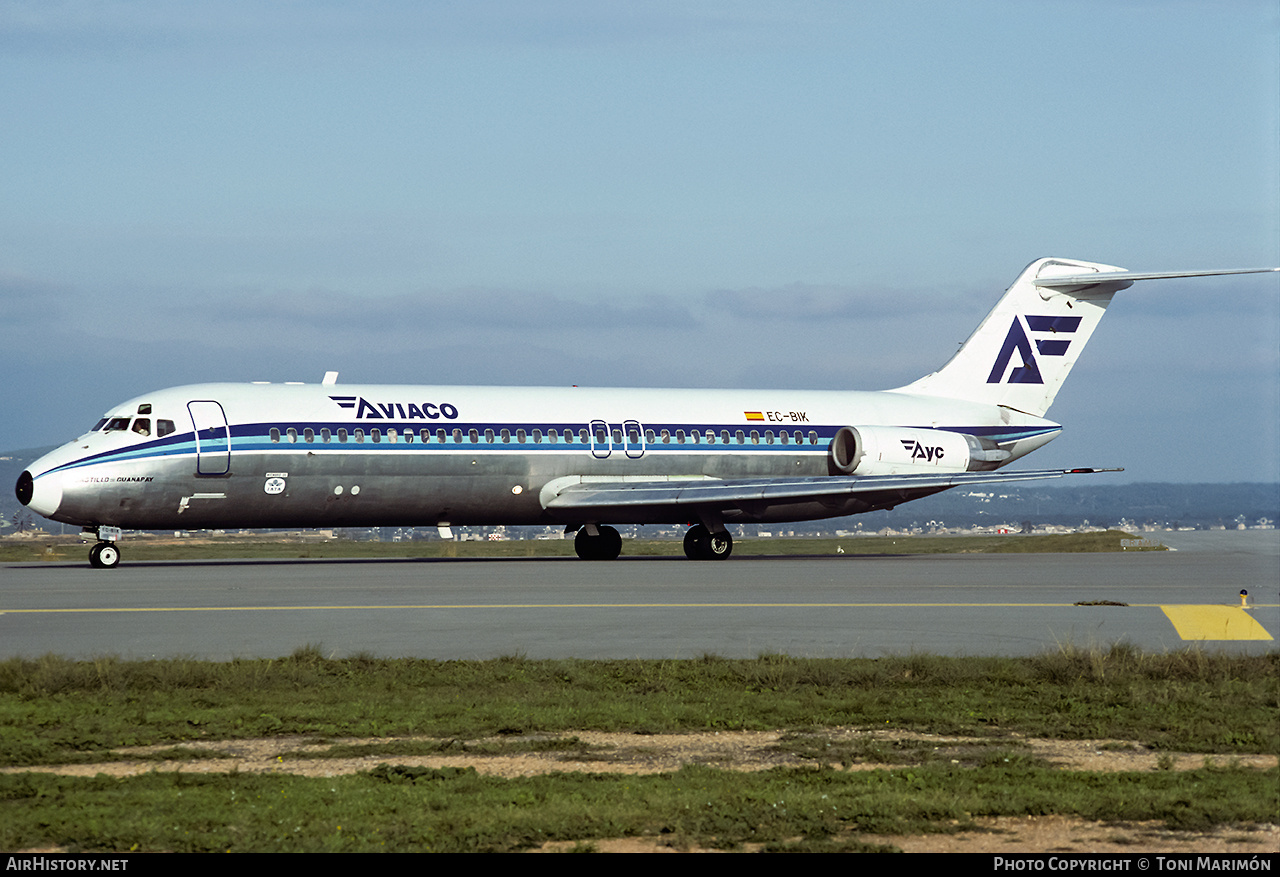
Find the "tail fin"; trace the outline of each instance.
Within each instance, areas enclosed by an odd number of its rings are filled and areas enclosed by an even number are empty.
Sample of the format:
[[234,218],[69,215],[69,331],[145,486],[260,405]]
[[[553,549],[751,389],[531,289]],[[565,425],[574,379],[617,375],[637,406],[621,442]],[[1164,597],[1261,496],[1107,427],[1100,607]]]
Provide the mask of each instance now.
[[943,368],[895,391],[960,399],[1004,406],[1042,418],[1047,411],[1115,293],[1140,280],[1267,272],[1280,269],[1247,269],[1138,273],[1109,265],[1065,259],[1044,258],[1029,265],[957,353]]

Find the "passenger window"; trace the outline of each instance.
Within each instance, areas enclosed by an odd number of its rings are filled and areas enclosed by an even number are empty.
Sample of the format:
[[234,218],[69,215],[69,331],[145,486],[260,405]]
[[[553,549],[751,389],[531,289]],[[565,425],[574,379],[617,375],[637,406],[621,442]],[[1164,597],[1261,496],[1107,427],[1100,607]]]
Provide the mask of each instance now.
[[381,431],[377,428],[373,428],[370,432],[370,436],[373,443],[381,443]]
[[280,439],[280,432],[278,428],[270,428],[269,434],[271,442],[275,443],[279,443]]
[[816,431],[811,431],[808,433],[809,439],[809,443],[812,445],[816,445],[818,442],[818,437]]
[[157,436],[162,437],[166,436],[176,431],[174,421],[166,419],[158,419],[156,424],[157,428]]
[[135,419],[133,426],[133,432],[143,436],[149,436],[151,431],[150,426],[150,418],[139,418]]
[[313,443],[315,436],[313,429],[309,428],[305,428],[303,433],[304,441],[307,443]]
[[535,428],[532,432],[533,443],[537,444],[541,443],[542,437],[541,430]]
[[765,443],[770,445],[774,443],[774,435],[770,429],[765,432]]
[[721,443],[725,444],[729,444],[731,440],[730,434],[728,430],[722,430],[720,436]]
[[517,429],[516,434],[516,438],[517,442],[521,444],[525,443],[526,439],[526,434],[524,429]]
[[348,436],[347,430],[344,428],[340,428],[337,433],[338,437],[339,443],[346,443]]
[[746,438],[745,434],[743,430],[736,430],[736,438],[737,444],[741,445],[746,443]]
[[286,435],[289,443],[296,443],[297,439],[297,433],[296,429],[292,428],[288,428],[286,431]]
[[479,432],[475,429],[471,429],[468,433],[470,443],[475,444],[479,443]]
[[484,435],[484,441],[489,444],[493,443],[494,439],[494,432],[491,428],[485,430]]
[[331,431],[327,428],[322,428],[320,433],[322,442],[325,443],[330,443],[331,439]]
[[356,443],[363,443],[364,439],[364,433],[361,427],[354,430],[353,436]]

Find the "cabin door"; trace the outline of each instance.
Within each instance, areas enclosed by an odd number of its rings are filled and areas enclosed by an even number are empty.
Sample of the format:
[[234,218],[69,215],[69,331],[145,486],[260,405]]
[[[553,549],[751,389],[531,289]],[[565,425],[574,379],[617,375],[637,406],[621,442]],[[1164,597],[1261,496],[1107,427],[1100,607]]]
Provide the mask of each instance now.
[[195,435],[197,462],[196,475],[225,475],[229,473],[230,465],[230,439],[228,423],[222,406],[217,401],[190,401],[187,406],[192,420]]

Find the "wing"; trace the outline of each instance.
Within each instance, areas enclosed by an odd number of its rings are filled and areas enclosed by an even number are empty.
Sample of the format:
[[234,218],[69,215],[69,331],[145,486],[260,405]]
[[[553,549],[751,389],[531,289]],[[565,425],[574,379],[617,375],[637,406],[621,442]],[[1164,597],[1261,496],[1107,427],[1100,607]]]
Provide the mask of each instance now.
[[562,518],[576,521],[593,520],[620,523],[675,522],[694,519],[708,512],[730,518],[755,520],[824,517],[882,509],[958,486],[1014,482],[1057,478],[1065,475],[1123,471],[1119,469],[1084,468],[958,473],[749,479],[675,478],[643,478],[638,480],[600,479],[584,476],[556,479],[541,490],[542,507]]

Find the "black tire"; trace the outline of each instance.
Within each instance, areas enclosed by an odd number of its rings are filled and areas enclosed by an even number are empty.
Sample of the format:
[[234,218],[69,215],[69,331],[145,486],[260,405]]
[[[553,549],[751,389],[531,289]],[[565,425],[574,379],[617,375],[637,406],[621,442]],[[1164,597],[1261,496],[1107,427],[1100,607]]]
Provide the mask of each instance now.
[[611,527],[605,526],[599,528],[601,543],[600,547],[601,551],[600,559],[613,560],[620,556],[622,548],[622,539],[619,531]]
[[91,548],[89,556],[90,563],[93,568],[106,569],[113,569],[117,567],[120,561],[120,551],[113,542],[98,542]]
[[585,528],[579,530],[575,540],[575,551],[579,558],[586,560],[614,560],[621,554],[621,536],[615,528],[604,526],[598,527],[599,535],[595,536],[589,535]]
[[728,532],[709,534],[705,543],[706,559],[715,560],[724,560],[730,557],[732,550],[732,538]]
[[707,552],[705,546],[709,533],[703,525],[699,524],[690,527],[686,533],[683,542],[683,547],[687,558],[691,560],[701,560],[706,559]]

